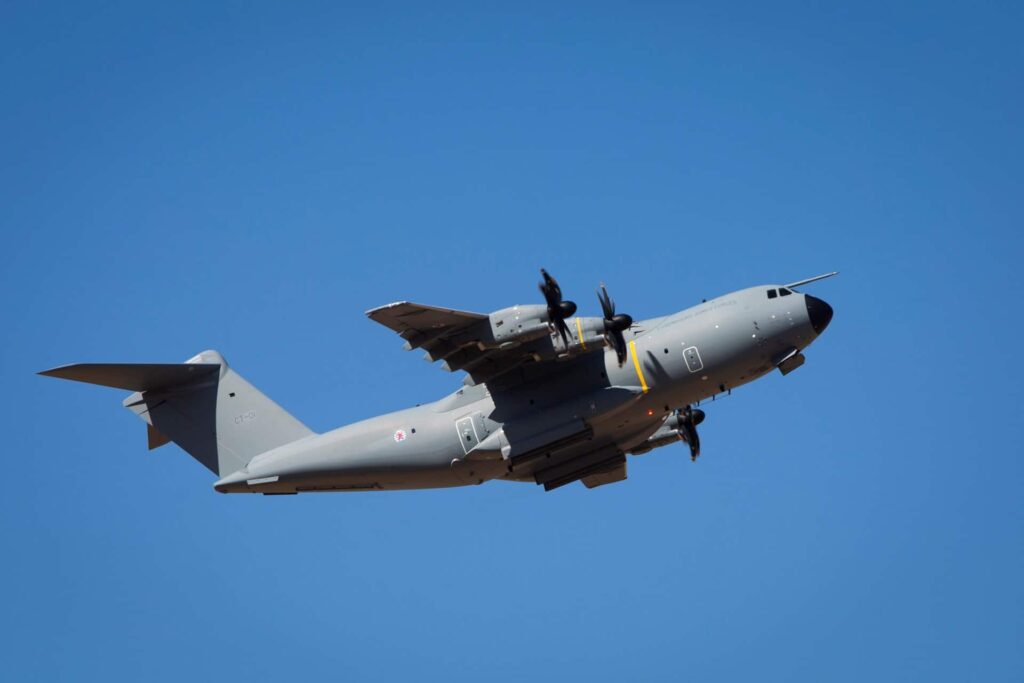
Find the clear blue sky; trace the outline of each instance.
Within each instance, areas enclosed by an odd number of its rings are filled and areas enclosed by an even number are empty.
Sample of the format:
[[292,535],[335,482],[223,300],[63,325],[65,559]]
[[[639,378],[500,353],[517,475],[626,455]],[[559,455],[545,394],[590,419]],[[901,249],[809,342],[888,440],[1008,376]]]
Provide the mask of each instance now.
[[[266,680],[316,675],[345,680],[834,680],[1024,680],[1024,529],[1021,391],[1023,11],[1018,3],[629,4],[465,6],[219,3],[5,3],[0,11],[0,301],[4,491],[0,499],[0,659],[10,680]],[[548,267],[587,314],[598,311],[592,289],[604,279],[622,309],[638,317],[664,314],[732,289],[842,270],[812,291],[835,305],[836,318],[798,373],[768,377],[707,408],[703,459],[694,466],[678,445],[631,460],[629,482],[592,490],[497,483],[459,490],[266,498],[214,494],[210,474],[173,445],[147,453],[143,424],[120,406],[123,392],[36,377],[38,369],[81,361],[175,362],[217,347],[242,374],[318,431],[441,396],[460,381],[401,349],[400,339],[363,318],[363,310],[401,298],[479,311],[538,301],[538,267]]]

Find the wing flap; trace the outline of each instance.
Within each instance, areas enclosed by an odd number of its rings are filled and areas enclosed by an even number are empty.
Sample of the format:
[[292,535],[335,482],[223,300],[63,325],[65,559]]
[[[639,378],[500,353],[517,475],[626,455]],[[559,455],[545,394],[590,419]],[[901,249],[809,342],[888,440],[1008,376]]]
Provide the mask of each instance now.
[[[535,472],[534,477],[537,483],[543,485],[546,491],[550,491],[589,476],[602,476],[621,467],[624,479],[625,467],[625,456],[613,446],[606,446],[551,467]],[[609,481],[601,483],[612,483]]]
[[582,483],[589,489],[626,480],[627,476],[627,464],[624,462],[605,471],[582,477]]

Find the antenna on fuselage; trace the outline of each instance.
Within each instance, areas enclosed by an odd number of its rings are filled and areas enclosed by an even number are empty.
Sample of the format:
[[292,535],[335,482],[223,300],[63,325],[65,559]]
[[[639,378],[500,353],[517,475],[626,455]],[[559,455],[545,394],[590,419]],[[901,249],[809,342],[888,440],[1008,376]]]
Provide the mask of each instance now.
[[838,274],[838,271],[834,271],[829,273],[824,274],[814,277],[796,282],[785,285],[786,288],[792,288],[808,284],[832,277]]

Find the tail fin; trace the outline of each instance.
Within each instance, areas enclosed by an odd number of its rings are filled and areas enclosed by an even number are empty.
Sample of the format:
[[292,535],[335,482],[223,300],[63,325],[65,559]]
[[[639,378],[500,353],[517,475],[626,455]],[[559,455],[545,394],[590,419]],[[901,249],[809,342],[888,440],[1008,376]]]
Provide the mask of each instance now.
[[150,450],[173,441],[219,477],[243,468],[256,455],[293,441],[310,436],[313,432],[233,371],[217,351],[204,351],[183,364],[81,364],[64,366],[40,372],[44,375],[136,391],[123,404],[147,422]]

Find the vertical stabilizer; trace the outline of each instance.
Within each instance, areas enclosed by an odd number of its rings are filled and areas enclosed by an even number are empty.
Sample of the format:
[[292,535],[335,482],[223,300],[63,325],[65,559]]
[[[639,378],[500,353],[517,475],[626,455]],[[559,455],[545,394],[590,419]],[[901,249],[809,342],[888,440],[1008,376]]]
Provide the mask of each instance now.
[[223,476],[242,468],[256,455],[293,441],[310,436],[313,432],[235,372],[217,351],[204,351],[183,364],[85,364],[62,366],[39,374],[133,390],[123,404],[148,424],[148,442],[151,449],[173,441],[214,473]]

